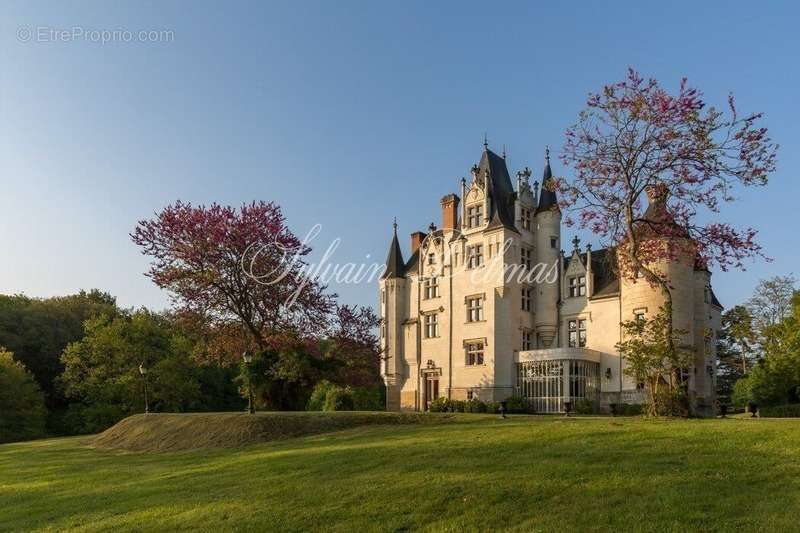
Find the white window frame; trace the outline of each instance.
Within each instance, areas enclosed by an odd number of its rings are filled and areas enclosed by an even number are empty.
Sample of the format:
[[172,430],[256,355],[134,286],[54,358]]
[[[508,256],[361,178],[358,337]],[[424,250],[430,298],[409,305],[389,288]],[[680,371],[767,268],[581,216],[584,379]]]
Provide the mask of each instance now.
[[432,313],[428,313],[424,315],[424,331],[426,339],[437,338],[439,337],[439,330],[438,313],[434,312]]
[[440,296],[439,289],[439,281],[437,276],[433,276],[426,278],[423,282],[423,291],[424,299],[431,299],[436,298]]
[[580,318],[568,319],[568,346],[572,348],[579,347],[586,347],[588,339],[587,332],[587,320]]
[[586,296],[586,275],[577,275],[569,278],[568,289],[569,297],[579,297]]
[[467,246],[467,269],[477,268],[483,265],[483,244],[476,244]]

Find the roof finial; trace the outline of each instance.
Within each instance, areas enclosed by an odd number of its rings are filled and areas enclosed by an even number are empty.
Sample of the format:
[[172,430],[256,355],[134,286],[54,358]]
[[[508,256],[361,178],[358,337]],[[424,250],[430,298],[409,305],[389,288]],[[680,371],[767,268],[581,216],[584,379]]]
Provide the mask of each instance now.
[[506,159],[506,148],[505,144],[503,144],[502,149],[502,158],[505,159]]
[[488,149],[488,139],[487,132],[484,132],[484,140],[483,144],[485,149]]
[[572,242],[576,251],[579,249],[580,240],[578,236],[577,235],[573,238]]
[[395,234],[397,233],[397,229],[398,225],[397,224],[397,219],[395,215],[393,223],[393,229]]
[[546,145],[545,155],[546,163],[549,164],[550,162],[550,152],[549,147],[550,146]]

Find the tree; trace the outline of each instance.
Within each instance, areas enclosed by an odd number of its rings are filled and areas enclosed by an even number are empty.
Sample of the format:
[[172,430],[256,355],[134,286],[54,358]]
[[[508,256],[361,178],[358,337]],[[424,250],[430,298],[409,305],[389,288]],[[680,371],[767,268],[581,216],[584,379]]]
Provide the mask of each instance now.
[[670,316],[667,308],[663,307],[651,318],[640,318],[622,323],[624,340],[616,344],[619,354],[626,359],[627,365],[624,372],[640,383],[645,384],[647,413],[652,416],[667,415],[688,415],[688,404],[679,376],[682,369],[686,368],[691,358],[691,348],[680,346],[680,337],[686,333],[680,330],[671,330],[666,326]]
[[217,205],[195,207],[179,201],[157,214],[154,219],[140,221],[131,236],[134,242],[142,248],[142,253],[153,259],[148,275],[158,286],[170,291],[179,312],[202,320],[206,327],[220,331],[234,325],[242,328],[251,345],[260,350],[268,350],[272,338],[277,337],[288,331],[321,332],[328,326],[330,314],[334,306],[333,296],[325,294],[323,286],[304,274],[304,259],[311,251],[289,229],[279,206],[273,203],[257,202],[243,205],[238,209]]
[[44,435],[46,411],[44,405],[44,397],[38,385],[31,374],[20,361],[15,361],[12,353],[0,347],[0,443],[37,438]]
[[69,343],[80,340],[84,336],[83,321],[103,313],[112,316],[116,313],[116,303],[112,295],[96,290],[66,296],[40,299],[19,295],[10,296],[0,295],[0,345],[6,346],[14,355],[33,375],[45,395],[46,404],[49,409],[58,411],[66,407],[66,401],[56,384],[56,380],[63,370],[59,356]]
[[[653,265],[687,256],[702,268],[717,266],[724,270],[743,267],[743,260],[762,255],[754,228],[737,229],[726,222],[703,222],[700,212],[717,214],[721,203],[733,201],[737,186],[765,185],[775,165],[777,147],[768,136],[766,128],[756,126],[762,114],[739,115],[732,96],[728,96],[728,113],[705,104],[702,94],[683,79],[676,94],[671,94],[654,79],[646,80],[631,68],[625,79],[589,96],[586,109],[580,113],[577,123],[567,130],[562,160],[576,172],[573,180],[558,180],[562,208],[567,211],[566,223],[590,229],[608,246],[617,248],[621,274],[634,282],[640,276],[663,293],[668,313],[665,327],[672,329],[670,280]],[[650,196],[649,214],[644,208],[644,198]]]
[[761,280],[755,289],[753,295],[745,304],[752,317],[757,334],[759,344],[763,346],[766,342],[765,335],[769,328],[779,323],[792,312],[792,299],[796,291],[797,279],[791,274],[787,276],[776,276],[772,278]]
[[751,396],[755,400],[761,405],[765,406],[792,403],[800,403],[800,294],[796,294],[792,300],[791,312],[782,320],[777,323],[767,327],[764,334],[766,341],[764,348],[764,357],[760,364],[753,369],[745,380]]
[[143,389],[144,381],[138,370],[140,363],[148,370],[148,374],[151,411],[184,411],[198,408],[201,404],[201,392],[197,368],[190,358],[191,344],[173,329],[166,317],[144,310],[131,313],[124,312],[115,317],[101,316],[86,321],[86,334],[82,340],[69,345],[61,357],[65,368],[60,380],[64,386],[67,397],[76,402],[72,407],[72,423],[77,431],[90,432],[101,430],[128,415],[144,411]]
[[170,291],[177,306],[176,314],[197,341],[196,356],[229,365],[239,362],[243,350],[255,353],[249,376],[240,375],[240,382],[250,376],[260,405],[280,409],[303,409],[314,383],[321,379],[366,381],[378,379],[380,355],[374,331],[378,320],[370,309],[336,305],[336,295],[326,293],[325,287],[310,276],[305,259],[311,250],[290,231],[279,206],[273,203],[256,202],[236,208],[217,205],[194,207],[179,201],[159,212],[153,220],[141,220],[130,237],[153,261],[148,274],[158,286]]
[[737,305],[723,313],[721,323],[721,328],[717,344],[717,356],[718,360],[717,373],[717,393],[719,401],[727,403],[731,401],[734,385],[737,381],[748,373],[752,366],[756,350],[757,336],[752,315],[746,307]]

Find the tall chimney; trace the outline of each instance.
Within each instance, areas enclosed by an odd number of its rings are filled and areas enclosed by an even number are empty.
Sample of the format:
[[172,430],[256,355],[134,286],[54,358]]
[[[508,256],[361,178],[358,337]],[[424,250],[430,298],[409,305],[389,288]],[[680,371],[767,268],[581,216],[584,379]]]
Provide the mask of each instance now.
[[414,254],[419,248],[422,242],[426,235],[425,233],[417,231],[411,234],[411,253]]
[[454,194],[448,194],[441,199],[442,215],[442,231],[454,230],[457,226],[458,220],[458,213],[459,197]]

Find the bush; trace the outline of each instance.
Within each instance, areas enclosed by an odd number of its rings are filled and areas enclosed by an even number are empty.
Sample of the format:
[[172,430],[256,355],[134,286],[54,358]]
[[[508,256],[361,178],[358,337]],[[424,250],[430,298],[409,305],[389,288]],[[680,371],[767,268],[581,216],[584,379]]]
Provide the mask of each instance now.
[[431,412],[451,412],[451,404],[450,400],[444,397],[439,397],[434,400],[430,403],[429,410]]
[[0,347],[0,443],[37,438],[44,435],[46,412],[43,395],[32,375],[21,362],[15,361],[11,353]]
[[575,413],[585,415],[594,414],[596,411],[595,407],[594,402],[584,398],[576,402],[575,407]]
[[493,414],[498,414],[500,409],[500,403],[498,402],[490,401],[485,403],[486,409],[486,413]]
[[793,418],[800,417],[800,404],[786,404],[777,406],[765,407],[760,408],[759,414],[761,417],[776,418]]
[[477,398],[474,398],[465,402],[465,412],[472,413],[484,413],[488,410],[486,404]]
[[509,413],[519,413],[517,414],[532,413],[533,411],[532,407],[527,399],[519,396],[511,396],[505,400],[506,412]]
[[326,380],[322,380],[317,383],[312,392],[306,406],[306,411],[323,411],[327,395],[330,390],[337,387],[336,385]]
[[352,388],[352,393],[354,406],[354,410],[361,411],[381,411],[385,410],[386,403],[385,386],[381,384],[373,387],[356,387]]
[[644,406],[641,404],[618,404],[618,410],[620,415],[625,416],[641,416],[644,412]]
[[335,386],[328,390],[323,407],[323,411],[354,411],[354,404],[351,389]]

